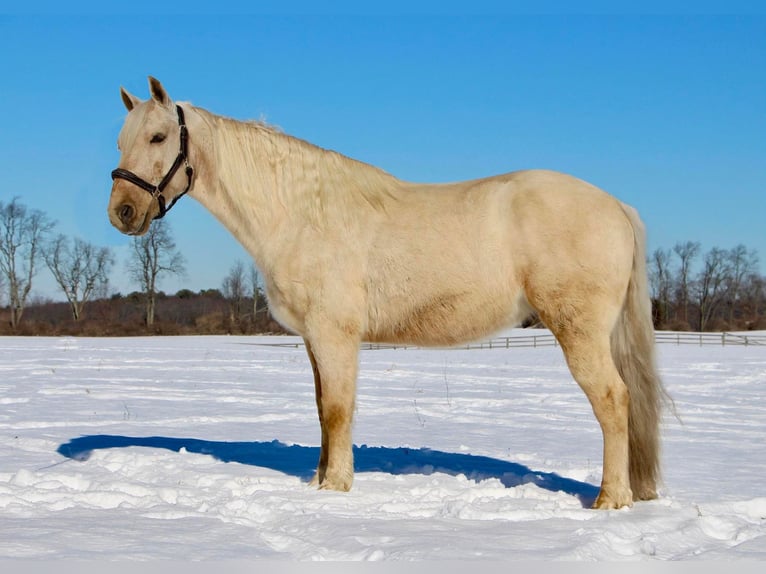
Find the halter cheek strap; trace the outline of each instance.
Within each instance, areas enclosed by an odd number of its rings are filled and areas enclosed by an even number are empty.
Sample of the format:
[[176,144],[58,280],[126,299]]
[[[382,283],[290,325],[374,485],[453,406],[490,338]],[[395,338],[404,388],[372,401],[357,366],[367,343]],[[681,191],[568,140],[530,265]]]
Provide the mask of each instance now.
[[[188,131],[185,121],[184,113],[181,107],[176,104],[180,134],[180,150],[172,165],[159,184],[155,185],[147,181],[130,171],[120,168],[114,169],[111,173],[112,180],[123,179],[145,190],[158,200],[159,212],[155,219],[161,219],[175,204],[178,200],[188,192],[191,186],[193,174],[193,168],[189,165],[187,153],[188,147]],[[187,178],[187,185],[183,192],[173,198],[168,206],[162,194],[182,164],[185,164],[185,171]]]

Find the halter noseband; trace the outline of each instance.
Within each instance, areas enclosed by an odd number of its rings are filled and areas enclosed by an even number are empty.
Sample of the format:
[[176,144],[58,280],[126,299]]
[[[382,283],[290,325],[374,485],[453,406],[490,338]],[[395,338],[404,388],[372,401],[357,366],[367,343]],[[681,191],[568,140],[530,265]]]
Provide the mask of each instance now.
[[[182,108],[176,104],[180,134],[180,150],[174,162],[159,184],[153,185],[132,172],[121,168],[114,169],[111,173],[112,180],[123,179],[145,190],[158,200],[159,212],[155,219],[161,219],[175,204],[179,199],[189,191],[192,182],[193,168],[189,165],[187,154],[188,132]],[[184,162],[187,179],[187,185],[183,192],[173,198],[168,207],[162,193],[180,167]]]

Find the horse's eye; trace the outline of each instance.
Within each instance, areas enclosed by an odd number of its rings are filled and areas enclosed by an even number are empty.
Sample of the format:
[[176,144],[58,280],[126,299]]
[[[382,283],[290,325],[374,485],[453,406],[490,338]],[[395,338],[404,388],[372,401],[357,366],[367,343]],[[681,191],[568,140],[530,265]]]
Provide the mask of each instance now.
[[152,136],[150,143],[154,144],[156,143],[160,143],[164,141],[166,137],[165,135],[160,133],[157,133]]

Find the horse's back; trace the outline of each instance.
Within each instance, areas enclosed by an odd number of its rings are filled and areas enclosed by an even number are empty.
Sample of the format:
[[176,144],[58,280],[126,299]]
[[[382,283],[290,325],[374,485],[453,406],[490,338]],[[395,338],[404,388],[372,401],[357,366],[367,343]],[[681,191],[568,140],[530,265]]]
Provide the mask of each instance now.
[[568,263],[596,271],[607,264],[617,273],[622,267],[619,262],[632,259],[633,233],[631,222],[625,211],[630,208],[603,190],[583,180],[563,173],[546,170],[524,170],[487,178],[438,186],[427,186],[421,202],[399,221],[405,222],[408,245],[416,249],[435,239],[439,250],[473,273],[483,270],[490,273],[520,273],[523,268],[553,262],[560,268]]

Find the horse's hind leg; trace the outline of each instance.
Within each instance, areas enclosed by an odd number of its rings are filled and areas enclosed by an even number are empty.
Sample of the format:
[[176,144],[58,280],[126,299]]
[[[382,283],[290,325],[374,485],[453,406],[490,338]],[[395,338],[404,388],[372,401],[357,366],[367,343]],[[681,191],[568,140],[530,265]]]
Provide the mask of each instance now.
[[554,321],[549,322],[563,349],[571,373],[588,398],[601,428],[603,436],[603,468],[601,488],[593,507],[603,509],[619,508],[632,505],[633,500],[629,477],[629,441],[628,434],[629,412],[629,393],[617,370],[611,355],[609,330],[590,324],[580,316],[578,321],[563,325]]
[[619,313],[619,288],[612,292],[604,285],[580,281],[579,290],[574,276],[568,283],[567,290],[546,283],[534,289],[528,285],[526,293],[529,302],[538,313],[543,323],[553,332],[561,346],[573,377],[587,396],[603,434],[603,467],[601,489],[593,507],[607,509],[633,505],[629,474],[629,392],[617,369],[611,351],[611,331]]

